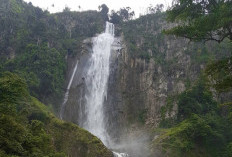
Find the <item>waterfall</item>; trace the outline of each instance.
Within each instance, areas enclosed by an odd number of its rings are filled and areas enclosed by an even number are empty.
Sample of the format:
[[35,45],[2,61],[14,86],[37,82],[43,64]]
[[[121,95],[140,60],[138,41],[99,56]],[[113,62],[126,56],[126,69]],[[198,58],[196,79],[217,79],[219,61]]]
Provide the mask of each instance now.
[[60,117],[60,119],[63,119],[64,109],[66,104],[68,100],[69,95],[69,91],[73,81],[77,68],[78,63],[78,59],[76,63],[71,77],[67,88],[65,94],[63,102],[61,106]]
[[[106,118],[104,114],[104,105],[107,99],[108,82],[110,73],[110,62],[111,52],[114,40],[115,40],[114,35],[114,26],[112,23],[106,22],[105,32],[92,39],[93,46],[92,47],[92,53],[90,57],[86,63],[86,69],[81,73],[77,72],[78,74],[76,82],[78,82],[78,77],[81,77],[81,79],[84,83],[85,87],[84,90],[80,89],[81,96],[78,100],[79,108],[79,116],[78,121],[80,126],[84,128],[99,138],[106,146],[111,147],[112,144],[111,139],[107,131],[106,124]],[[69,94],[69,90],[72,84],[75,74],[76,74],[78,62],[77,62],[74,69],[67,88],[64,99],[61,109],[60,116],[61,120],[63,118],[64,110],[66,104],[68,99]],[[113,153],[115,157],[127,157],[127,154],[114,152]],[[80,59],[79,67],[81,67],[82,62]],[[83,96],[81,95],[83,91]]]
[[[87,92],[86,90],[85,97],[86,102],[85,107],[85,112],[86,118],[80,118],[81,120],[85,119],[84,122],[81,122],[82,126],[93,134],[100,138],[105,145],[109,147],[111,143],[110,137],[107,133],[104,118],[105,120],[104,111],[104,102],[107,98],[107,94],[108,82],[110,71],[110,60],[112,45],[114,41],[114,26],[112,23],[106,22],[106,27],[105,32],[99,35],[93,39],[93,51],[92,55],[90,59],[90,66],[85,77],[85,81]],[[115,157],[127,157],[128,155],[124,153],[113,152]],[[82,115],[82,113],[79,114]]]
[[85,78],[85,82],[87,91],[85,93],[85,98],[86,102],[85,107],[85,112],[86,118],[83,118],[85,122],[81,122],[82,126],[93,134],[100,138],[105,145],[109,145],[109,136],[107,132],[105,127],[104,114],[104,102],[107,98],[107,94],[108,82],[110,70],[110,62],[111,46],[114,40],[114,25],[106,21],[106,27],[105,32],[99,35],[93,39],[93,51],[92,55],[90,59],[90,66],[87,71]]

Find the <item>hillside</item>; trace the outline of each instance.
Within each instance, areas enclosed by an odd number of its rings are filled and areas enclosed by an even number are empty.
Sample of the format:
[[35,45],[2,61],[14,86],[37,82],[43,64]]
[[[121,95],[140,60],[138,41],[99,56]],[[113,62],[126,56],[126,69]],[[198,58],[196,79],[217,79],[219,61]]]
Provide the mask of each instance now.
[[1,36],[0,41],[1,42],[0,49],[0,61],[1,67],[0,71],[10,71],[18,74],[22,77],[26,79],[31,94],[47,104],[53,104],[53,107],[57,113],[59,109],[58,103],[63,99],[56,99],[62,97],[64,90],[65,75],[67,72],[67,58],[78,55],[82,41],[87,37],[91,37],[103,30],[104,22],[100,13],[95,11],[79,12],[64,12],[56,14],[52,14],[39,8],[35,7],[20,0],[0,0],[0,16],[1,14],[0,23],[0,32]]
[[113,156],[111,151],[106,148],[99,139],[86,131],[71,123],[65,122],[58,119],[49,111],[47,107],[35,98],[30,96],[25,80],[14,74],[8,72],[1,74],[0,80],[0,122],[1,126],[0,133],[1,140],[0,145],[0,156],[37,156],[35,157],[49,156],[53,157],[69,156],[84,157],[82,156],[97,157],[109,157]]
[[[105,22],[108,12],[106,6],[102,5],[101,11],[72,12],[67,7],[63,12],[53,14],[20,0],[0,0],[0,138],[0,156],[41,156],[105,157],[113,157],[112,151],[125,152],[134,157],[177,157],[181,156],[218,157],[232,157],[232,113],[231,70],[232,42],[228,37],[220,43],[214,41],[200,42],[194,42],[184,38],[164,34],[164,29],[170,29],[178,24],[166,22],[167,13],[159,11],[134,19],[129,16],[125,19],[125,8],[118,12],[114,12],[115,19],[119,18],[115,26],[115,37],[112,32],[104,35]],[[89,129],[87,120],[96,122],[95,126],[105,126],[99,129],[106,142],[104,142],[81,127]],[[88,111],[94,107],[87,106],[88,98],[92,100],[90,105],[100,104],[102,109],[99,113]],[[73,76],[66,103],[62,105],[72,73]],[[96,60],[90,60],[94,53],[99,52],[104,49],[104,53],[100,53]],[[110,54],[106,64],[102,64],[102,59],[107,52]],[[114,40],[112,44],[107,43],[110,35]],[[99,79],[94,79],[97,70],[101,70],[98,76]],[[62,120],[57,118],[61,111],[63,106]],[[87,113],[93,113],[90,120]],[[96,42],[101,32],[100,41]],[[104,78],[105,85],[96,83],[102,83]],[[101,118],[101,124],[96,121]],[[104,86],[99,93],[100,86]],[[93,46],[98,46],[96,51]],[[108,52],[103,48],[108,47]],[[93,90],[95,95],[90,95]],[[97,130],[92,129],[92,133]]]
[[[71,56],[76,56],[79,52],[80,43],[86,38],[92,36],[103,29],[103,21],[100,14],[95,11],[81,12],[65,12],[57,14],[51,14],[38,8],[19,0],[0,0],[0,7],[0,71],[1,75],[0,80],[0,116],[1,122],[0,141],[0,156],[77,156],[81,157],[86,156],[93,157],[91,156],[107,157],[113,155],[102,143],[99,139],[88,132],[71,123],[65,122],[60,120],[54,116],[53,112],[57,113],[59,110],[59,105],[62,98],[65,80],[65,75],[67,72],[67,59]],[[42,103],[40,101],[46,103],[46,106]],[[72,25],[69,25],[71,19]]]

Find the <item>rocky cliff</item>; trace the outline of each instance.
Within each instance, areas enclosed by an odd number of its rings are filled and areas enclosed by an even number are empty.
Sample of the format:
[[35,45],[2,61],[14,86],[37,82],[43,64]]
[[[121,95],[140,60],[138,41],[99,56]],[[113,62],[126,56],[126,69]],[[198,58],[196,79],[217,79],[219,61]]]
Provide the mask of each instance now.
[[119,108],[120,117],[124,117],[122,121],[128,124],[140,122],[153,127],[157,127],[161,119],[162,114],[165,114],[165,117],[172,117],[176,115],[177,109],[175,102],[169,103],[171,99],[179,94],[192,85],[193,83],[199,76],[205,67],[210,61],[226,57],[230,55],[230,48],[216,43],[217,42],[201,43],[194,43],[182,38],[176,38],[172,36],[166,36],[162,34],[162,30],[172,26],[164,21],[165,15],[163,14],[157,14],[155,15],[148,15],[127,23],[122,26],[122,49],[118,58],[116,81],[109,89],[119,88],[119,92],[121,96]]

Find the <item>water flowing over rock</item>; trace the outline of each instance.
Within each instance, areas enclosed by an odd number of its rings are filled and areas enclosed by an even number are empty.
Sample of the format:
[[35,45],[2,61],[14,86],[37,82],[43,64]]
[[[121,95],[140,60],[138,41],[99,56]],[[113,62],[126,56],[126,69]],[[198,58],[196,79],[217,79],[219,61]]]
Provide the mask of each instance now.
[[[90,59],[90,65],[86,74],[84,78],[86,86],[86,92],[84,97],[86,102],[84,110],[86,118],[80,117],[81,121],[82,127],[86,129],[101,139],[106,146],[109,142],[109,136],[107,132],[105,127],[103,107],[105,98],[107,100],[107,88],[110,69],[110,58],[111,46],[114,40],[114,25],[107,22],[106,27],[105,33],[100,34],[100,35],[93,39],[93,50],[92,55]],[[82,112],[84,111],[79,111]]]
[[74,68],[73,71],[73,72],[68,85],[64,98],[62,105],[61,104],[60,118],[63,119],[64,109],[65,106],[68,100],[70,87],[71,87],[75,74],[77,70],[78,63],[78,59]]

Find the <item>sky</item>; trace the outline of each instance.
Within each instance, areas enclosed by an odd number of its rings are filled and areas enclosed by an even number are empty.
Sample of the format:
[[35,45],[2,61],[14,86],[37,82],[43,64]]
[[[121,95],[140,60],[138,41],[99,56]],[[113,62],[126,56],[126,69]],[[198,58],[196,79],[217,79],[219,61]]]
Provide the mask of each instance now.
[[[137,17],[141,14],[145,14],[146,13],[146,9],[151,3],[154,7],[157,4],[164,4],[165,8],[166,8],[170,5],[172,0],[25,0],[23,1],[30,2],[35,6],[37,6],[45,10],[45,9],[49,10],[50,13],[61,12],[65,7],[65,6],[69,7],[73,11],[96,10],[98,10],[98,6],[102,4],[106,4],[109,8],[111,10],[119,10],[119,8],[127,7],[129,6],[135,13]],[[79,6],[81,6],[81,10],[79,10]]]

